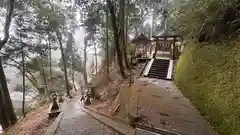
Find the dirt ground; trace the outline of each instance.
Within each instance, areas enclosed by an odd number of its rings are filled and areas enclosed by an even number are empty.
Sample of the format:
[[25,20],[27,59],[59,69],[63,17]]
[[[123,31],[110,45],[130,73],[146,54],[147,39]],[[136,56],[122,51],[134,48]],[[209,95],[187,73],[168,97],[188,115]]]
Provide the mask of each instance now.
[[7,131],[4,133],[2,134],[5,135],[44,135],[45,131],[46,131],[48,126],[53,122],[53,119],[49,120],[48,118],[48,114],[49,104],[47,104],[45,105],[40,107],[36,110],[31,112],[26,115],[26,118],[23,119],[19,121],[12,127]]

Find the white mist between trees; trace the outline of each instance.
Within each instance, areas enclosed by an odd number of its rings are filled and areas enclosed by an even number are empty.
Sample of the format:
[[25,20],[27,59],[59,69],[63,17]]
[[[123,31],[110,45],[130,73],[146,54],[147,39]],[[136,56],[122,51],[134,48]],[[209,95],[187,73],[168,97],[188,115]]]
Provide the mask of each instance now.
[[[16,86],[17,85],[21,85],[22,83],[22,75],[18,73],[18,69],[8,66],[4,68],[6,75],[6,76],[9,80],[8,81],[8,85],[10,93],[11,98],[14,105],[15,109],[19,109],[23,106],[21,106],[22,98],[22,92],[17,91],[13,91]],[[94,48],[92,47],[88,47],[87,53],[88,51],[87,58],[87,69],[90,69],[88,70],[87,71],[88,77],[88,81],[90,81],[93,73],[91,69],[91,65],[94,63],[95,65],[94,56]],[[84,39],[85,32],[83,29],[79,29],[75,34],[74,36],[75,40],[75,46],[80,49],[84,47],[83,41]],[[30,104],[35,97],[39,95],[38,94],[35,89],[36,88],[31,87],[30,92],[29,90],[26,94],[26,105],[30,107],[30,106],[33,107],[37,104],[34,101],[33,104]],[[56,67],[61,57],[60,50],[57,50],[52,52],[52,63],[55,69],[53,70],[57,70],[60,71],[60,67]],[[81,74],[76,74],[75,72],[76,76],[76,81],[75,83],[78,87],[78,83],[82,81],[83,83],[83,80],[81,80]],[[98,68],[100,64],[101,66],[101,56],[98,56]],[[99,53],[101,49],[99,48],[97,48],[97,52]],[[82,58],[83,60],[83,52],[81,52]],[[69,80],[71,84],[71,79],[69,76]],[[28,85],[31,85],[29,82]]]

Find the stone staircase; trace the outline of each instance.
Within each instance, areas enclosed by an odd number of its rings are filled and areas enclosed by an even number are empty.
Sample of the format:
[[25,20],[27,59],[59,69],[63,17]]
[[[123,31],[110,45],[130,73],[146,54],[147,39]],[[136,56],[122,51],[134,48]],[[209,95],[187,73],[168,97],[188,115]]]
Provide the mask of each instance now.
[[147,77],[160,79],[164,79],[168,80],[167,75],[168,75],[169,63],[170,60],[160,59],[155,59],[148,73]]

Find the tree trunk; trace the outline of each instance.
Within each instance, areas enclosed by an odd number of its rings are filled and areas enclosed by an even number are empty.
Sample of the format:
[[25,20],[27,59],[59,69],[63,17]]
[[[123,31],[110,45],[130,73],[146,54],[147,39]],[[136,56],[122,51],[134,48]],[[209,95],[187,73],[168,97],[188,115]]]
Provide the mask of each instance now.
[[[20,72],[22,72],[21,66],[23,66],[21,64],[14,59],[10,58],[9,58],[11,61],[15,63],[16,64],[12,64],[6,63],[7,65],[12,66],[18,69],[19,69]],[[32,84],[36,84],[37,82],[37,80],[34,76],[30,71],[26,70],[26,72],[31,76],[31,80],[35,83]],[[26,76],[27,78],[27,74],[25,74]],[[35,87],[38,88],[40,87]],[[29,76],[29,78],[30,78],[30,77]],[[37,84],[37,86],[38,86],[38,85]]]
[[[10,124],[9,122],[10,120],[11,124],[15,124],[17,122],[17,118],[14,112],[14,110],[10,96],[7,85],[6,77],[4,71],[2,64],[2,57],[0,57],[0,81],[1,85],[0,94],[0,122],[3,128],[4,129],[8,128]],[[8,1],[7,14],[5,19],[5,23],[3,29],[4,35],[2,40],[0,40],[0,51],[4,47],[7,42],[9,38],[9,30],[12,19],[12,15],[14,10],[14,0],[10,0]]]
[[7,129],[10,125],[8,116],[6,107],[4,106],[6,106],[2,92],[2,89],[0,89],[0,123],[3,129],[3,130]]
[[126,34],[125,27],[125,0],[120,0],[120,14],[121,30],[121,37],[122,41],[121,41],[123,49],[123,55],[125,60],[125,64],[128,69],[130,68],[129,65],[127,56],[126,41],[127,39],[124,38],[126,37],[125,34]]
[[75,90],[76,92],[77,90],[75,83],[74,70],[72,70],[72,80],[73,86]]
[[94,44],[94,53],[95,57],[94,55],[95,59],[95,68],[96,74],[97,76],[98,69],[97,56],[97,50],[95,42]]
[[22,70],[23,84],[23,92],[22,107],[22,112],[24,118],[25,116],[25,63],[24,50],[22,46]]
[[45,71],[43,62],[43,58],[42,54],[40,54],[41,56],[41,68],[40,69],[42,70],[40,70],[44,84],[45,93],[48,97],[50,101],[50,98],[51,100],[50,95],[47,82]]
[[4,34],[2,41],[1,39],[0,41],[0,50],[2,50],[2,49],[7,42],[9,38],[9,29],[11,24],[13,11],[14,11],[14,6],[15,0],[9,0],[7,4],[8,4],[7,7],[7,14],[5,18],[5,22],[3,30]]
[[9,119],[11,123],[11,124],[15,124],[17,122],[17,118],[14,112],[13,104],[12,103],[8,89],[6,78],[2,64],[2,58],[0,58],[0,80],[2,91],[2,95],[3,93],[4,100],[6,104],[5,105],[7,106],[5,106],[7,110],[8,116],[9,114]]
[[77,90],[77,89],[75,85],[75,81],[74,72],[74,57],[72,52],[72,80],[73,86],[76,92]]
[[126,20],[125,31],[125,45],[128,46],[128,22],[129,20],[128,13],[127,9],[125,9],[126,13],[125,11],[126,16]]
[[48,39],[49,51],[49,65],[50,79],[50,88],[53,92],[54,91],[53,89],[53,85],[52,82],[53,84],[52,79],[52,55],[51,57],[52,54],[51,43],[50,39]]
[[63,46],[61,36],[59,31],[57,29],[56,33],[58,41],[60,45],[60,49],[61,53],[62,61],[64,65],[64,70],[65,84],[67,95],[69,98],[70,96],[71,98],[69,85],[67,72],[67,67],[65,58]]
[[[38,83],[35,81],[33,80],[35,79],[33,79],[25,73],[25,77],[29,80],[36,89],[39,90],[39,87]],[[39,92],[40,92],[41,91],[39,91]]]
[[[26,72],[32,77],[29,77],[30,78],[31,78],[33,84],[38,90],[39,86],[37,80],[35,77],[30,71],[26,70]],[[27,74],[25,74],[27,78],[29,78]],[[20,69],[19,68],[19,70],[20,70]]]
[[119,33],[117,25],[115,12],[114,10],[113,3],[109,0],[107,0],[107,4],[111,15],[112,26],[114,34],[114,38],[116,49],[117,55],[117,59],[120,70],[121,75],[125,80],[126,76],[124,71],[124,67],[122,61],[123,63],[121,48],[119,42],[119,36],[118,32]]
[[[129,41],[128,38],[129,40],[128,36],[128,32],[129,18],[128,6],[126,6],[125,9],[125,23],[126,21],[125,28],[125,43],[126,51],[127,53],[128,41]],[[126,1],[126,4],[129,5],[129,1]],[[128,65],[130,65],[129,61],[128,60]]]
[[109,77],[109,48],[108,39],[109,41],[108,32],[108,24],[109,22],[108,18],[109,12],[108,14],[108,9],[106,9],[106,63],[107,67],[106,65],[107,73],[107,77]]
[[83,64],[84,68],[84,72],[83,72],[85,84],[86,86],[88,84],[87,75],[87,70],[86,72],[87,68],[86,70],[87,65],[86,67],[87,61],[87,43],[84,43],[84,59]]
[[[34,76],[30,71],[27,70],[25,70],[27,72],[25,73],[25,77],[27,77],[28,80],[32,83],[33,86],[37,89],[39,90],[39,86],[36,79]],[[10,66],[12,66],[18,69],[22,74],[23,72],[20,66],[19,63],[16,62],[14,61],[13,62],[15,62],[17,65],[14,65],[14,64],[6,64]],[[29,77],[28,74],[30,75]],[[18,64],[19,66],[17,66]],[[27,75],[26,73],[28,73]],[[31,77],[30,77],[31,76]]]

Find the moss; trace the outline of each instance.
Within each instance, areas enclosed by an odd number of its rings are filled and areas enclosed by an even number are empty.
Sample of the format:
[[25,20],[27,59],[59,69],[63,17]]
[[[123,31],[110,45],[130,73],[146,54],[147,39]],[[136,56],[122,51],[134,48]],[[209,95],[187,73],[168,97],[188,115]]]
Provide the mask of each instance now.
[[222,44],[206,44],[203,46],[199,44],[191,42],[187,43],[181,56],[177,66],[175,77],[175,82],[182,91],[184,95],[188,97],[192,102],[199,110],[204,117],[210,122],[217,132],[223,135],[240,135],[240,45],[235,41],[231,41],[233,42]]

